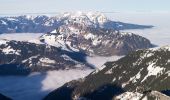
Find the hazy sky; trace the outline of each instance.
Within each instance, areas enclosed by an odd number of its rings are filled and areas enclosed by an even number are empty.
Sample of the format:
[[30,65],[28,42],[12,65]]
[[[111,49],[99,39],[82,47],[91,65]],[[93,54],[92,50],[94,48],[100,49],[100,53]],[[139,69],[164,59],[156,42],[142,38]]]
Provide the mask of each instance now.
[[99,11],[111,12],[116,11],[152,11],[156,12],[157,11],[166,11],[170,12],[170,0],[0,0],[0,14],[23,13],[41,13],[46,12],[44,13],[52,12],[79,11],[92,11],[90,10]]

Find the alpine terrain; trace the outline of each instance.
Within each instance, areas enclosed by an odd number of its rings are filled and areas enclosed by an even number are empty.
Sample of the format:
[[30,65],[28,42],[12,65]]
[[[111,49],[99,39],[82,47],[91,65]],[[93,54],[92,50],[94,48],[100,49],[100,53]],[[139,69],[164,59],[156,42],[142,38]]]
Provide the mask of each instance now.
[[153,46],[149,40],[141,36],[133,34],[134,33],[125,32],[121,32],[117,30],[111,29],[100,28],[96,28],[85,26],[76,22],[67,25],[63,25],[52,31],[45,34],[40,37],[40,41],[46,44],[54,46],[61,48],[65,50],[71,51],[82,52],[86,53],[88,55],[109,56],[116,55],[124,55],[135,50],[140,49],[153,47]]
[[78,69],[89,68],[93,68],[92,66],[87,63],[85,59],[86,55],[82,53],[76,52],[71,52],[63,50],[59,48],[43,44],[37,44],[26,42],[20,41],[16,41],[0,40],[0,75],[11,75],[15,74],[26,75],[32,72],[44,72],[50,70],[69,69]]
[[[163,47],[150,49],[138,50],[132,53],[127,54],[126,56],[118,60],[119,61],[109,62],[105,63],[100,69],[93,72],[86,77],[82,79],[73,81],[70,82],[57,89],[48,95],[44,100],[60,99],[65,100],[72,100],[70,99],[77,100],[128,100],[126,99],[133,100],[168,100],[170,99],[169,94],[170,96],[169,88],[170,90],[169,84],[170,80],[169,75],[170,68],[169,70],[170,63],[169,58],[170,60],[170,48],[169,46],[165,46]],[[67,95],[68,96],[64,96],[63,94]]]
[[[32,43],[24,41],[0,40],[0,75],[24,74],[28,74],[32,72],[43,72],[51,70],[67,69],[84,68],[95,68],[85,60],[87,56],[105,56],[120,55],[124,55],[135,50],[153,47],[153,46],[149,40],[141,36],[131,33],[121,32],[113,27],[117,27],[111,24],[112,28],[104,25],[111,23],[115,23],[105,18],[107,17],[100,13],[82,13],[66,13],[58,18],[59,17],[55,18],[61,21],[61,19],[63,24],[54,28],[53,31],[45,33],[39,38],[38,42]],[[39,25],[37,21],[35,21],[39,19],[32,17],[29,18],[25,16],[23,17],[16,17],[12,19],[8,18],[6,19],[10,19],[11,23],[16,22],[14,19],[20,20],[27,24],[28,19],[35,22]],[[40,16],[41,20],[38,22],[43,22],[47,17]],[[48,20],[48,23],[56,22]],[[23,20],[23,18],[27,18],[27,20]],[[25,29],[29,29],[29,26]],[[20,24],[23,22],[19,22]]]
[[[0,82],[0,92],[15,100],[34,100],[40,100],[43,98],[46,100],[58,100],[85,99],[100,100],[118,99],[128,95],[133,97],[137,95],[139,98],[143,97],[146,91],[148,97],[152,96],[154,92],[163,95],[161,91],[167,92],[165,87],[158,88],[157,85],[164,84],[156,82],[156,85],[150,85],[153,87],[149,88],[148,81],[153,81],[153,83],[160,79],[154,76],[155,80],[148,80],[151,76],[159,74],[160,76],[164,78],[162,75],[164,71],[168,72],[168,69],[160,67],[154,70],[155,74],[149,71],[153,69],[156,62],[150,63],[156,59],[160,58],[161,53],[157,58],[155,58],[157,50],[147,49],[155,46],[146,38],[130,32],[123,32],[120,30],[129,29],[140,29],[151,28],[154,26],[146,25],[139,25],[113,21],[108,19],[105,15],[98,12],[89,12],[87,13],[77,12],[75,13],[68,13],[60,14],[54,17],[50,16],[30,16],[6,17],[0,17],[0,33],[14,33],[12,32],[20,33],[24,32],[43,33],[37,40],[27,40],[27,41],[0,39],[0,78],[5,80],[4,82]],[[121,57],[126,56],[119,60],[114,62],[108,62],[100,68],[99,69],[88,61],[88,57],[111,57],[117,56]],[[152,56],[148,56],[147,62],[145,56],[149,51]],[[12,85],[4,88],[5,84],[13,83]],[[95,59],[94,59],[94,62],[101,62]],[[45,96],[49,93],[51,93],[46,98]],[[15,80],[19,80],[20,82],[15,82]],[[86,78],[76,80],[83,77]],[[24,95],[20,95],[21,93],[25,93]],[[50,92],[56,89],[53,93]],[[157,66],[163,66],[161,64]],[[29,84],[33,82],[35,84]],[[23,87],[20,87],[21,83]],[[12,89],[12,92],[8,92]],[[148,66],[152,65],[151,68]],[[91,71],[92,73],[88,75]],[[148,68],[149,72],[147,73]],[[154,96],[158,96],[154,94]]]
[[0,0],[0,100],[170,100],[170,22],[170,0],[87,0],[7,0]]

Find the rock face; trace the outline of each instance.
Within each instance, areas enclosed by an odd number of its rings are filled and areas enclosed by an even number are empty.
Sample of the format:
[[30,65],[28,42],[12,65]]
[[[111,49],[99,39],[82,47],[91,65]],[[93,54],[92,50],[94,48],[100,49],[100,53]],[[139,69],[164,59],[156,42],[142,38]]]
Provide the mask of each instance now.
[[[152,49],[138,50],[135,52],[131,53],[117,61],[113,62],[108,62],[103,65],[100,70],[97,70],[93,72],[85,78],[75,87],[74,88],[70,95],[71,95],[71,99],[78,100],[76,99],[99,100],[110,100],[117,95],[127,92],[139,93],[139,97],[140,95],[149,93],[152,94],[152,90],[161,92],[167,95],[170,95],[170,84],[169,86],[170,79],[169,74],[170,76],[170,67],[169,69],[170,63],[169,61],[170,57],[170,49],[169,45],[164,47]],[[59,89],[64,88],[68,88],[71,86],[64,86]],[[157,93],[153,92],[156,94],[153,94],[157,96]],[[51,100],[49,99],[44,99],[47,100]],[[54,96],[55,92],[53,92]],[[72,84],[73,85],[76,83]],[[132,96],[134,95],[133,93]]]
[[13,100],[1,94],[0,95],[0,100]]
[[52,45],[57,47],[61,47],[63,49],[73,51],[79,51],[84,52],[88,55],[110,56],[113,55],[124,55],[128,53],[138,49],[149,48],[153,46],[148,39],[145,38],[141,36],[133,34],[134,33],[125,33],[110,29],[97,28],[85,27],[79,24],[68,24],[70,25],[65,25],[61,26],[55,30],[49,33],[43,35],[40,39],[43,42],[47,44]]
[[74,80],[70,82],[65,84],[61,87],[52,92],[43,99],[45,100],[72,100],[72,93],[74,90],[74,88],[78,86],[83,80],[79,79],[80,80]]
[[170,97],[165,95],[166,94],[163,94],[157,91],[151,91],[144,94],[143,92],[143,94],[135,92],[126,92],[120,95],[115,97],[115,98],[112,99],[115,100],[170,100]]
[[82,53],[72,52],[66,51],[55,47],[42,44],[36,44],[27,42],[13,41],[4,40],[0,40],[0,73],[1,75],[20,74],[28,74],[31,72],[42,72],[50,70],[66,69],[75,68],[83,68],[89,66],[91,66],[86,63],[85,58],[86,55]]
[[58,14],[60,15],[49,17],[51,16],[43,16],[45,15],[39,16],[29,16],[29,15],[13,17],[1,17],[0,20],[0,33],[19,33],[24,32],[39,33],[43,32],[44,33],[49,32],[53,30],[57,27],[71,23],[80,23],[87,26],[92,27],[98,28],[100,27],[110,29],[114,29],[118,30],[125,29],[139,29],[150,28],[154,26],[140,25],[133,24],[118,22],[112,21],[102,14],[98,12],[90,12],[84,13],[80,12],[76,12],[74,13],[70,13]]

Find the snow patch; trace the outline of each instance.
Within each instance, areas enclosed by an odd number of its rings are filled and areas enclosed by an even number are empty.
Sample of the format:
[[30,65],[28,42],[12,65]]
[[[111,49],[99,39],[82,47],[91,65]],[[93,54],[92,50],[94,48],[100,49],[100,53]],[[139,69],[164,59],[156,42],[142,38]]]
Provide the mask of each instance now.
[[55,60],[52,60],[48,58],[40,58],[39,61],[43,63],[48,63],[55,64]]
[[66,41],[66,43],[70,50],[71,48],[72,51],[79,52],[79,49],[77,49],[71,46],[71,42],[70,41]]
[[1,20],[1,22],[3,25],[7,25],[7,23],[5,21]]
[[95,46],[99,45],[101,42],[101,40],[97,39],[96,39],[92,41],[92,44]]
[[[143,94],[136,92],[126,92],[120,95],[115,97],[115,100],[141,100],[141,98],[143,95]],[[142,100],[147,100],[147,99],[146,95]]]
[[8,41],[3,39],[1,40],[0,41],[0,45],[4,45],[5,43],[5,46]]
[[167,63],[170,63],[170,59],[168,59]]
[[168,50],[169,52],[170,50],[170,46],[165,46],[164,48]]
[[120,31],[121,35],[125,36],[123,35],[129,35],[129,36],[133,35],[133,33],[127,32],[121,32]]
[[106,72],[104,73],[107,74],[112,74],[112,72],[113,74],[112,69],[111,69]]
[[[64,39],[63,41],[62,36],[58,36],[58,37],[55,35],[50,35],[46,34],[41,37],[41,38],[45,40],[44,43],[47,44],[57,47],[63,47],[64,45]],[[60,38],[62,39],[57,39]]]
[[31,56],[31,57],[22,61],[22,63],[26,63],[28,60],[29,66],[32,66],[32,59],[36,58],[40,55],[34,55],[36,56]]
[[127,84],[128,86],[129,82],[136,83],[138,78],[139,80],[141,76],[141,72],[143,69],[144,68],[140,69],[140,71],[134,76],[129,79],[129,81],[123,83],[122,85],[123,89]]
[[148,73],[141,82],[143,82],[150,76],[154,75],[155,76],[159,74],[157,73],[160,73],[165,69],[158,66],[155,66],[155,63],[150,63],[152,64],[149,64],[148,68],[147,66]]
[[76,62],[78,63],[78,62],[74,60],[67,55],[64,54],[60,56],[64,58],[64,60]]
[[133,77],[129,79],[131,80],[128,81],[132,81],[132,83],[138,82],[137,81],[137,79],[140,79],[141,75],[141,73],[140,73],[142,69]]
[[88,40],[89,39],[93,39],[97,36],[93,35],[95,34],[89,33],[85,35],[84,34],[84,38]]
[[49,33],[57,33],[57,29],[54,30]]
[[15,50],[9,46],[6,48],[2,49],[2,52],[6,54],[13,54],[20,55],[21,50]]

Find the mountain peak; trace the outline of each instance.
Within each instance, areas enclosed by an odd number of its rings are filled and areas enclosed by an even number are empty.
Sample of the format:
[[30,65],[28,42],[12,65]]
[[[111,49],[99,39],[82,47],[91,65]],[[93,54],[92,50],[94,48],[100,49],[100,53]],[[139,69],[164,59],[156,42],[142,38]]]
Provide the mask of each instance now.
[[152,47],[152,45],[149,40],[145,38],[138,35],[136,35],[132,33],[124,33],[111,29],[98,28],[88,27],[83,25],[77,24],[74,23],[74,24],[63,25],[51,32],[43,35],[41,38],[42,41],[47,44],[63,48],[63,49],[68,50],[74,51],[74,50],[82,52],[84,52],[89,55],[98,55],[102,56],[117,55],[123,55],[128,53],[129,52],[139,49]]

